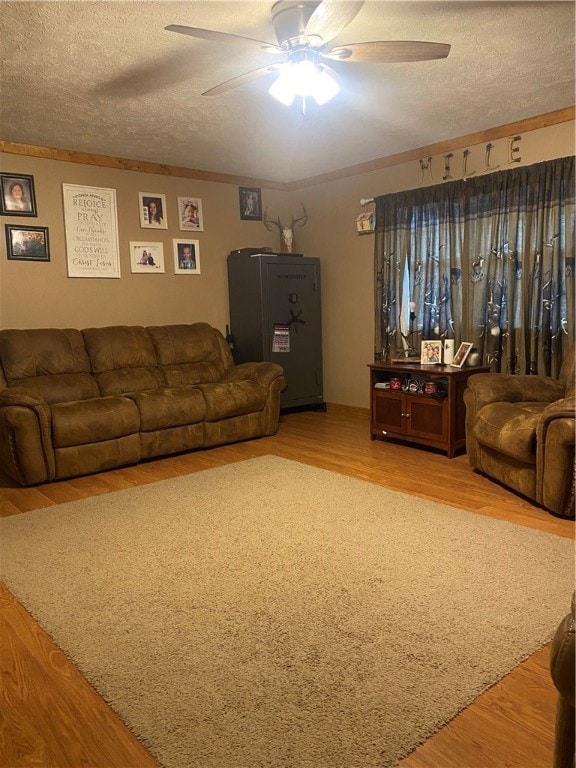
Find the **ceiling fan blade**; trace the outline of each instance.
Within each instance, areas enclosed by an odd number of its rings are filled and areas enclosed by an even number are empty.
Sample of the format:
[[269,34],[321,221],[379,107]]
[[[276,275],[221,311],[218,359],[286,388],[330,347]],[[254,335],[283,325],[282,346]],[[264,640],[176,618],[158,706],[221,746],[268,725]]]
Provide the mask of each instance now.
[[356,43],[334,48],[328,51],[323,51],[320,55],[324,58],[353,62],[394,63],[403,62],[424,61],[444,58],[448,56],[451,47],[449,44],[419,41],[376,41],[370,42]]
[[334,38],[354,19],[361,9],[364,4],[364,0],[349,1],[343,2],[340,0],[322,0],[311,16],[306,25],[304,32],[305,36],[318,36],[322,38],[325,43]]
[[173,24],[165,27],[165,30],[193,37],[229,44],[254,46],[255,44],[269,52],[274,53],[285,53],[279,46],[268,42],[246,37],[233,34],[182,25]]
[[264,67],[261,67],[242,74],[225,81],[213,87],[202,93],[202,96],[214,96],[244,85],[258,78],[267,74],[278,70],[283,65],[279,64],[275,64]]

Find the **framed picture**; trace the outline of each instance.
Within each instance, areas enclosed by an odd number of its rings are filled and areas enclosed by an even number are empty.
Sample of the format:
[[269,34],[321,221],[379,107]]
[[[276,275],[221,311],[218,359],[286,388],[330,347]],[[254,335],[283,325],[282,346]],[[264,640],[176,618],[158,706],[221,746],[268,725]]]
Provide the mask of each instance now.
[[173,239],[174,258],[175,274],[200,274],[200,265],[199,240],[191,240]]
[[421,343],[421,365],[433,365],[442,363],[442,341],[432,340],[423,340]]
[[36,261],[50,261],[49,238],[48,227],[25,227],[5,224],[7,248],[7,258],[11,260]]
[[37,217],[33,175],[23,174],[0,174],[0,214],[12,216],[22,216]]
[[466,342],[462,342],[459,347],[450,365],[455,367],[462,368],[465,361],[473,346],[473,343]]
[[239,187],[239,193],[240,215],[241,220],[247,220],[262,221],[261,188],[243,187]]
[[200,198],[184,197],[178,197],[179,229],[183,231],[203,231],[203,225],[202,202]]
[[132,273],[147,274],[155,274],[164,273],[165,269],[163,247],[163,243],[159,242],[130,242],[130,261]]
[[66,243],[67,269],[69,278],[93,278],[120,279],[121,275],[118,230],[116,189],[68,184],[62,184]]
[[153,228],[168,229],[166,209],[166,200],[165,195],[157,193],[138,193],[140,206],[140,226],[143,228]]

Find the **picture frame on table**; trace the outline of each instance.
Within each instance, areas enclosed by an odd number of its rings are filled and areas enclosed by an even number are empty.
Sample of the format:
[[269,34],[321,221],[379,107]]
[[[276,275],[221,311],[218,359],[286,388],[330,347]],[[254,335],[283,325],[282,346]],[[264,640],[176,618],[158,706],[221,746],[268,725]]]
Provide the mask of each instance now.
[[174,263],[175,274],[180,275],[187,275],[200,274],[200,265],[199,240],[173,239]]
[[165,272],[165,268],[163,246],[163,242],[134,242],[130,241],[130,256],[131,272],[139,274],[159,274]]
[[204,231],[203,221],[202,202],[201,198],[187,197],[177,197],[178,206],[179,226],[180,231]]
[[139,192],[140,220],[140,224],[141,228],[168,229],[166,202],[166,198],[164,194],[158,193],[145,193]]
[[6,224],[5,227],[7,251],[7,258],[10,260],[33,261],[39,261],[50,262],[49,231],[47,227],[28,226],[12,225]]
[[252,187],[239,187],[240,220],[245,220],[262,221],[261,189]]
[[20,216],[37,217],[35,192],[34,185],[34,176],[26,174],[3,174],[0,174],[0,214],[8,216]]
[[459,347],[455,354],[453,359],[450,365],[458,368],[462,368],[474,344],[470,342],[462,342]]
[[443,346],[442,341],[436,340],[422,340],[421,345],[421,359],[420,361],[421,365],[435,365],[442,364],[442,348]]

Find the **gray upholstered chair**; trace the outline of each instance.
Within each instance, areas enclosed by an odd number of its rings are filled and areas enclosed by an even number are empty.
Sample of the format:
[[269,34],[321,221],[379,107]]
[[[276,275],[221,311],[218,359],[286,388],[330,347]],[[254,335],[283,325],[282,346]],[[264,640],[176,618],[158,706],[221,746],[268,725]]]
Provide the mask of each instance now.
[[574,517],[575,401],[575,354],[572,346],[565,359],[558,379],[543,376],[479,373],[470,377],[464,396],[466,407],[466,446],[470,463],[477,470],[516,491],[554,514],[567,517]]

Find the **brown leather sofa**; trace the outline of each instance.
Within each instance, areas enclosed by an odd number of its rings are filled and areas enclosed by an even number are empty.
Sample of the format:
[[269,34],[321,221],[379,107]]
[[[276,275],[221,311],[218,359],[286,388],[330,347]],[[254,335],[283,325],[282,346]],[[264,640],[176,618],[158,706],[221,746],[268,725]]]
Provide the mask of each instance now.
[[81,329],[0,330],[0,460],[3,471],[23,486],[101,471],[164,455],[275,434],[279,420],[280,394],[286,383],[281,366],[266,361],[234,365],[231,353],[220,331],[205,323],[149,327],[121,326]]
[[476,374],[470,377],[464,396],[466,408],[466,444],[469,461],[474,468],[518,492],[556,515],[574,517],[575,401],[575,354],[572,346],[565,358],[558,379],[535,375]]
[[573,768],[575,764],[575,645],[575,595],[572,599],[571,611],[564,618],[558,627],[552,642],[550,657],[550,670],[552,679],[558,691],[558,698],[556,714],[554,757],[553,768]]

